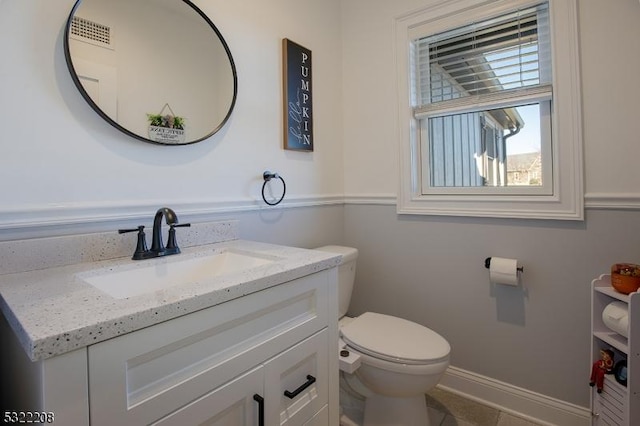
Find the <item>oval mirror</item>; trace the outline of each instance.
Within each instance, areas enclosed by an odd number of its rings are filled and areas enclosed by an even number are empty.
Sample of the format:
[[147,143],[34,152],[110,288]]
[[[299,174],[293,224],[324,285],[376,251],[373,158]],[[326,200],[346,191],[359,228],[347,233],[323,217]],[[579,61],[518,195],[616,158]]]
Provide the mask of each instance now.
[[222,35],[212,22],[201,10],[188,0],[77,0],[68,19],[64,40],[65,58],[72,77],[81,94],[94,110],[112,125],[129,135],[145,142],[173,145],[191,144],[206,139],[221,129],[230,116],[236,101],[237,89],[237,74],[231,53]]

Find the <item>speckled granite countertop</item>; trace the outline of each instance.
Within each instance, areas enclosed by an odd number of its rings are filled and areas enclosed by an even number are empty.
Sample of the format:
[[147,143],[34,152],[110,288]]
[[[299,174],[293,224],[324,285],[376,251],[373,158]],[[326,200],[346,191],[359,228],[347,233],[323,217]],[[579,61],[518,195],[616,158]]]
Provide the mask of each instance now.
[[[330,253],[242,240],[235,240],[183,249],[180,255],[134,262],[128,257],[0,275],[0,308],[17,336],[30,359],[34,361],[45,359],[145,327],[222,303],[285,282],[338,265],[341,256]],[[225,250],[254,253],[274,260],[271,263],[246,270],[185,285],[180,285],[125,299],[116,299],[86,283],[78,275],[97,269],[106,268],[119,269],[154,263],[170,262]]]

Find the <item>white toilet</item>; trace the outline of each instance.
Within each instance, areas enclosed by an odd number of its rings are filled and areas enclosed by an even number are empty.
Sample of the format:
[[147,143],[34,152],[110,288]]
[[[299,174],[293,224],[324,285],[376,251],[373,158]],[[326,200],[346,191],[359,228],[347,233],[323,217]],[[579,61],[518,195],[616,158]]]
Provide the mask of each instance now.
[[325,246],[315,249],[343,255],[342,262],[338,268],[339,284],[339,302],[341,349],[347,349],[350,354],[349,359],[357,359],[359,365],[351,375],[353,368],[342,368],[353,363],[341,363],[341,368],[347,382],[365,397],[364,426],[429,426],[425,397],[425,393],[436,385],[449,365],[450,346],[444,338],[428,328],[413,322],[396,317],[371,312],[367,312],[355,318],[345,317],[349,305],[355,277],[355,268],[358,251],[354,248],[338,246]]

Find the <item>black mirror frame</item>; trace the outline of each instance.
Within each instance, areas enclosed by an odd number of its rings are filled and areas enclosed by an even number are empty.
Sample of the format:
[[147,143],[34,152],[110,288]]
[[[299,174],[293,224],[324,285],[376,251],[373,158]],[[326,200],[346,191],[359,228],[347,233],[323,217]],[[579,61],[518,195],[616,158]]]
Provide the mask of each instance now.
[[73,16],[83,0],[76,0],[67,20],[63,41],[65,60],[73,81],[82,96],[92,108],[97,113],[107,122],[122,132],[136,139],[149,143],[166,146],[181,146],[193,144],[204,140],[212,136],[222,129],[229,119],[234,109],[237,100],[238,84],[237,73],[235,64],[233,57],[226,41],[215,25],[204,12],[189,0],[181,0],[187,5],[197,12],[207,23],[215,33],[224,48],[230,63],[233,80],[233,95],[230,107],[226,115],[219,125],[208,134],[198,139],[191,141],[178,144],[165,144],[155,141],[132,132],[119,124],[105,113],[93,100],[84,88],[76,73],[71,56],[69,42],[70,32]]

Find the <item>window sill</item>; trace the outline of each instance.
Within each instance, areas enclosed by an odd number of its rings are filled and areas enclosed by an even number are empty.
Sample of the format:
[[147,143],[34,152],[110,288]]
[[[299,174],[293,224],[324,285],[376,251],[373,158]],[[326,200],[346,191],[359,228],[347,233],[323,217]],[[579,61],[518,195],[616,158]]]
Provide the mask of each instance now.
[[417,196],[406,199],[400,195],[397,204],[397,213],[408,215],[428,215],[451,216],[483,217],[556,220],[584,220],[584,211],[582,198],[570,205],[561,202],[557,197],[551,196],[520,197],[498,196],[493,197],[487,196],[429,196]]

